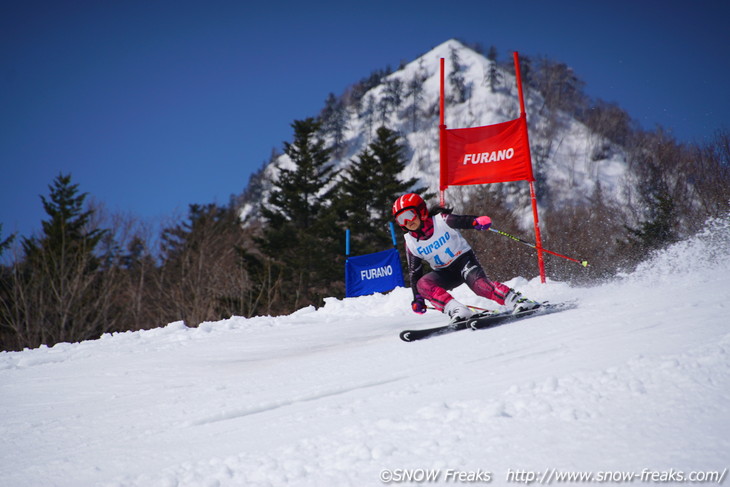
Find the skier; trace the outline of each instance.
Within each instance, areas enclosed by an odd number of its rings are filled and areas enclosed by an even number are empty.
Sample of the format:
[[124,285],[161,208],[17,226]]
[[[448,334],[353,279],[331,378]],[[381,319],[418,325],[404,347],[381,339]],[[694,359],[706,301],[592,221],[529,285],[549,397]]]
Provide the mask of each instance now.
[[[487,216],[456,215],[449,209],[438,207],[429,212],[424,201],[418,194],[408,193],[397,199],[392,209],[395,220],[405,233],[406,255],[414,298],[411,309],[420,315],[426,311],[425,299],[429,300],[436,309],[446,314],[454,321],[469,318],[473,313],[468,307],[458,301],[448,292],[465,282],[473,292],[507,307],[515,312],[537,308],[540,304],[524,297],[518,292],[499,282],[489,280],[471,248],[458,229],[488,230],[492,220]],[[423,260],[431,265],[432,271],[424,275]]]

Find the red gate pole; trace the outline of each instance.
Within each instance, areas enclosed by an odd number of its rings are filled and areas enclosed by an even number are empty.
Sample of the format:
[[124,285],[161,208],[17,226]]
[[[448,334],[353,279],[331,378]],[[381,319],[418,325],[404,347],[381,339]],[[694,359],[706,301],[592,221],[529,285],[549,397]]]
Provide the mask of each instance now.
[[446,151],[446,137],[445,112],[445,87],[444,83],[445,63],[445,58],[440,58],[440,112],[439,135],[440,163],[440,204],[443,208],[445,205],[445,193],[447,177],[446,176],[448,169]]
[[524,99],[520,69],[519,64],[518,51],[513,53],[515,69],[520,105],[520,116],[523,120],[524,137],[527,145],[527,155],[530,162],[530,177],[529,181],[530,195],[533,214],[538,264],[542,284],[546,282],[544,259],[539,224],[539,220],[537,204],[534,186],[534,176],[532,176],[532,162],[530,152],[526,113]]

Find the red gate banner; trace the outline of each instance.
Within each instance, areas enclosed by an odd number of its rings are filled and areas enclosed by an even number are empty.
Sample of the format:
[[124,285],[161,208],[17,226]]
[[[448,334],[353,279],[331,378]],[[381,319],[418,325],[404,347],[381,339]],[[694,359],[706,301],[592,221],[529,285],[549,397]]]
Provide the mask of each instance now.
[[520,106],[520,117],[515,120],[487,126],[457,129],[447,129],[445,122],[445,58],[440,58],[440,119],[439,130],[440,172],[440,204],[445,207],[445,190],[450,185],[462,185],[483,184],[527,180],[529,184],[535,231],[536,245],[539,269],[542,283],[546,281],[537,205],[531,160],[524,98],[518,57],[518,53],[514,51],[515,74]]
[[442,164],[441,179],[441,189],[451,185],[485,184],[523,180],[534,181],[526,129],[526,117],[521,117],[511,121],[487,126],[446,130],[446,164]]

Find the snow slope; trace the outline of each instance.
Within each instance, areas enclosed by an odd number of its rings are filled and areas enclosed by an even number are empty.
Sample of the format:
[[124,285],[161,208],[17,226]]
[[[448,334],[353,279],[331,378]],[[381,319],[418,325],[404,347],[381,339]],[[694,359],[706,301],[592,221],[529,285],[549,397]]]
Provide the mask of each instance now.
[[[403,289],[384,295],[328,301],[322,309],[305,308],[287,317],[232,318],[190,329],[178,322],[150,331],[105,335],[99,340],[0,354],[0,484],[10,486],[378,486],[384,480],[437,476],[437,484],[484,483],[499,485],[529,480],[575,472],[597,475],[669,475],[716,472],[726,478],[730,461],[730,306],[730,220],[712,222],[705,233],[660,253],[631,274],[598,286],[581,288],[517,278],[509,283],[535,299],[579,299],[579,308],[479,332],[465,331],[413,344],[398,340],[401,327],[430,326],[444,321],[435,311],[419,317],[409,312],[410,291]],[[473,304],[490,305],[461,288],[456,293]]]

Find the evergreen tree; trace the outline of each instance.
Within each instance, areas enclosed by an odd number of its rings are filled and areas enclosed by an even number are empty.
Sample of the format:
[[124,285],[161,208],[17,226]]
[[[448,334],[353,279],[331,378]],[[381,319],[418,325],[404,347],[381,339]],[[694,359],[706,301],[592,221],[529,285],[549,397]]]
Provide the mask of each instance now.
[[630,244],[637,248],[641,257],[651,250],[655,250],[679,240],[678,236],[676,232],[677,216],[675,212],[675,204],[672,198],[666,192],[662,192],[655,197],[654,203],[650,210],[651,215],[650,219],[645,221],[640,224],[639,228],[628,228],[631,235],[629,240]]
[[346,107],[353,107],[357,110],[361,110],[364,96],[373,88],[379,85],[383,79],[392,73],[392,69],[388,66],[387,68],[373,71],[369,76],[361,80],[346,90],[343,96]]
[[[5,345],[11,341],[6,337],[14,335],[11,327],[7,325],[14,313],[14,304],[12,299],[13,291],[13,285],[11,267],[7,267],[0,264],[0,350],[4,350],[9,347]],[[2,239],[2,225],[0,222],[0,257],[10,246],[14,239],[15,235]]]
[[265,254],[279,263],[279,271],[284,276],[282,290],[284,299],[289,299],[294,308],[316,302],[329,291],[335,269],[332,256],[338,253],[336,240],[332,237],[334,220],[329,208],[332,190],[323,189],[331,186],[333,171],[330,161],[331,150],[319,136],[320,123],[312,118],[293,122],[294,138],[293,143],[285,143],[285,153],[293,163],[294,169],[282,168],[266,204],[261,211],[268,222],[263,238],[259,241]]
[[399,78],[386,80],[384,87],[384,98],[390,106],[392,112],[397,111],[401,106],[403,99],[403,88],[404,90],[403,82]]
[[112,272],[101,272],[97,246],[109,231],[91,227],[91,218],[94,212],[84,209],[87,193],[79,193],[77,184],[72,184],[70,175],[59,175],[51,185],[49,198],[41,197],[44,209],[50,218],[42,222],[43,234],[39,237],[26,238],[22,241],[24,260],[14,267],[12,326],[19,342],[29,345],[52,344],[61,341],[74,341],[97,337],[114,326],[115,318],[109,315],[113,294],[110,290],[114,283],[114,279],[105,279]]
[[498,53],[497,48],[493,45],[491,45],[486,56],[488,60],[493,61],[491,62],[496,63],[498,59]]
[[372,131],[375,119],[377,108],[374,96],[372,95],[368,95],[359,113],[358,112],[358,117],[365,120],[365,125],[367,128],[367,137],[368,143],[371,139],[372,135]]
[[325,102],[325,106],[320,114],[319,118],[323,132],[332,138],[332,149],[335,154],[340,153],[344,148],[344,134],[348,126],[348,117],[347,110],[343,102],[332,93],[330,93]]
[[418,127],[418,122],[422,112],[421,105],[424,99],[424,85],[428,77],[427,73],[421,64],[414,76],[407,84],[406,98],[410,101],[405,110],[405,114],[411,121],[411,129],[414,133]]
[[54,181],[49,194],[50,200],[43,196],[41,198],[44,209],[50,219],[42,221],[43,237],[39,239],[34,237],[22,239],[26,258],[33,263],[39,259],[47,261],[58,275],[63,275],[66,267],[75,265],[78,260],[83,260],[93,267],[99,263],[93,256],[94,250],[106,232],[100,229],[93,229],[89,227],[92,210],[84,210],[84,202],[88,193],[78,193],[78,184],[71,184],[71,176],[61,174]]
[[491,46],[488,53],[487,58],[490,62],[486,71],[485,82],[490,88],[491,93],[495,93],[497,88],[502,80],[502,76],[497,67],[497,51],[495,47]]
[[543,57],[538,60],[538,65],[534,77],[531,81],[543,96],[546,107],[552,110],[561,110],[570,113],[576,113],[586,106],[586,97],[583,91],[584,83],[566,63],[559,63]]
[[2,223],[0,223],[0,256],[2,256],[3,252],[9,248],[13,241],[15,237],[15,235],[11,235],[5,239],[3,241],[2,236]]
[[326,205],[326,196],[321,194],[323,187],[331,180],[333,169],[329,162],[331,150],[318,135],[321,124],[313,118],[293,122],[294,138],[293,143],[285,142],[285,153],[294,165],[294,169],[281,168],[266,206],[262,210],[263,216],[275,226],[290,225],[307,230],[311,227]]
[[451,48],[450,57],[451,68],[447,77],[454,93],[448,97],[452,98],[457,103],[464,103],[468,97],[468,90],[465,78],[463,72],[465,67],[461,64],[461,60],[456,49]]
[[[406,166],[406,150],[398,133],[382,126],[376,132],[376,139],[364,149],[352,163],[341,183],[339,199],[347,226],[351,226],[354,230],[352,237],[358,254],[367,253],[383,250],[390,244],[389,223],[392,219],[391,208],[395,199],[404,193],[412,191],[418,180],[414,178],[404,181],[400,180],[399,176]],[[416,192],[422,193],[425,188],[417,188]]]
[[[688,225],[683,219],[689,214],[690,198],[686,190],[689,186],[683,182],[687,179],[678,176],[688,170],[684,159],[682,146],[678,144],[672,135],[660,128],[656,131],[635,133],[632,137],[632,143],[628,151],[628,160],[634,177],[637,190],[637,205],[632,205],[641,209],[639,228],[626,227],[629,233],[629,249],[636,259],[641,259],[652,250],[658,249],[679,239],[679,232]],[[696,178],[693,170],[687,175],[692,179]]]

